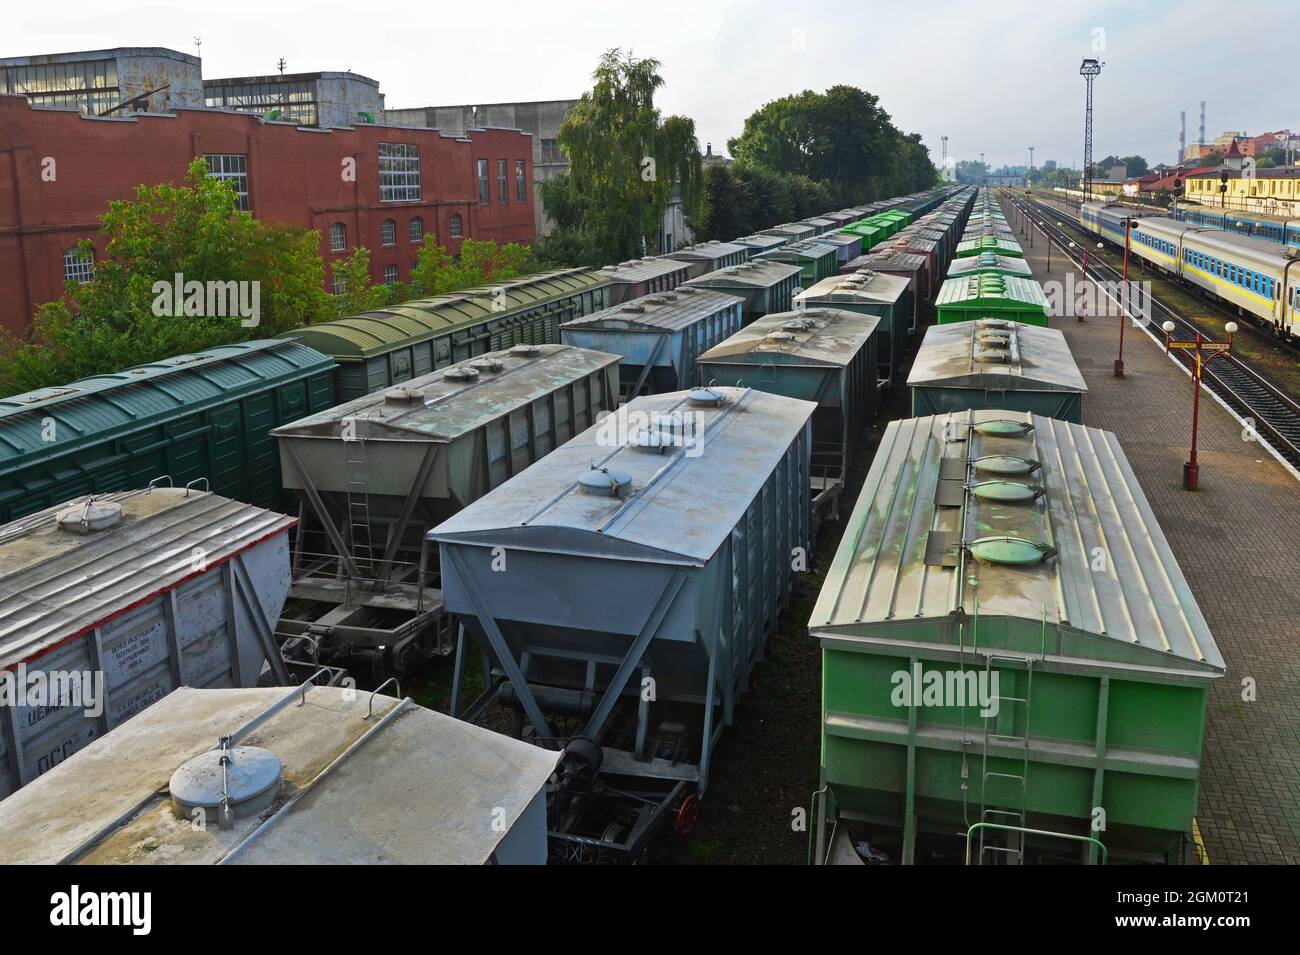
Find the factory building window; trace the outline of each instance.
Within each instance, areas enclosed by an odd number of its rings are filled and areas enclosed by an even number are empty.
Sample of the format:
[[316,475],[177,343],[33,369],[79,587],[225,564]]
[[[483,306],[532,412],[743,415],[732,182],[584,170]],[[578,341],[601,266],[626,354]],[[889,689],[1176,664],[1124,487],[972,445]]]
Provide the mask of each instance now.
[[91,61],[22,66],[0,67],[0,93],[25,95],[32,106],[86,108],[92,115],[102,115],[120,104],[120,95],[115,60],[95,60]]
[[384,284],[387,286],[392,286],[396,284],[398,280],[398,267],[394,264],[390,264],[384,268]]
[[498,174],[498,199],[499,203],[505,203],[508,201],[507,184],[507,161],[501,158],[498,162],[497,172]]
[[63,263],[65,279],[83,285],[89,283],[93,278],[94,262],[93,253],[83,252],[80,248],[74,247],[63,252]]
[[421,199],[419,145],[378,143],[380,198],[382,202],[417,201]]
[[234,110],[259,114],[271,119],[291,122],[303,126],[318,126],[318,113],[314,81],[286,80],[277,78],[269,81],[248,82],[204,81],[205,105],[209,108]]
[[478,185],[478,200],[480,204],[487,204],[490,200],[488,176],[488,160],[484,159],[478,159],[476,165]]
[[527,201],[526,191],[525,160],[515,160],[515,167],[516,202],[523,203]]
[[452,215],[450,219],[450,236],[456,238],[463,237],[463,220],[461,215],[457,213]]
[[422,218],[417,216],[411,219],[409,225],[409,239],[412,244],[420,244],[423,240],[423,222]]
[[238,208],[242,211],[249,211],[247,164],[246,156],[241,154],[205,154],[204,158],[209,176],[227,184],[233,189],[237,196]]
[[345,294],[347,290],[345,277],[338,273],[333,274],[331,283],[332,287],[332,293],[336,296],[341,296]]
[[391,246],[396,244],[396,224],[394,220],[390,219],[386,219],[381,222],[381,245],[386,246]]
[[343,223],[335,222],[330,227],[330,248],[331,252],[341,252],[345,251],[347,243],[347,232],[346,227]]

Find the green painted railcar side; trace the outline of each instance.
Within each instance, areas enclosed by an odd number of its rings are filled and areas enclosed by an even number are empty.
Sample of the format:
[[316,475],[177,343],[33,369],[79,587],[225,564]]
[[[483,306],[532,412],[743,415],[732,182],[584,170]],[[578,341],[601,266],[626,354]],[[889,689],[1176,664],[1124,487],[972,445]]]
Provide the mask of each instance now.
[[559,344],[559,325],[607,307],[610,280],[590,270],[575,269],[522,277],[494,285],[408,302],[334,322],[324,322],[294,330],[289,335],[336,360],[335,388],[338,401],[351,400],[467,359],[520,344]]
[[218,347],[199,355],[179,356],[148,365],[0,400],[0,524],[85,494],[138,489],[166,475],[176,487],[206,478],[213,493],[269,508],[284,508],[292,503],[281,487],[278,451],[269,430],[334,404],[331,359],[293,340],[265,340]]

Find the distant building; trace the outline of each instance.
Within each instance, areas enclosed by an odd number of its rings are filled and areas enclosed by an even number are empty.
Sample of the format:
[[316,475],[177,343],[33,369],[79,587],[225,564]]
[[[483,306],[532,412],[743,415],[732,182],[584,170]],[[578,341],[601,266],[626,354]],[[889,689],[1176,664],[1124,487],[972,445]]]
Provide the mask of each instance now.
[[[450,106],[436,106],[385,110],[385,122],[395,125],[423,126],[455,135],[474,129],[510,128],[529,133],[533,138],[533,167],[535,171],[534,201],[537,237],[548,237],[556,227],[555,221],[548,215],[541,197],[541,184],[557,177],[568,170],[570,163],[558,143],[559,130],[565,116],[580,100],[574,99],[561,100]],[[686,226],[681,197],[675,192],[664,215],[659,237],[659,248],[647,251],[670,252],[693,240]]]
[[707,142],[705,153],[701,156],[702,166],[707,169],[712,166],[730,166],[734,160],[721,154],[714,154],[712,150],[712,144]]
[[95,116],[116,115],[123,111],[161,112],[179,108],[199,108],[205,104],[199,57],[164,48],[120,47],[102,50],[0,58],[0,94],[24,95],[33,106],[73,109]]
[[384,98],[377,81],[351,72],[318,72],[209,79],[202,80],[205,105],[209,108],[238,110],[310,127],[340,127],[382,121]]
[[110,200],[130,198],[138,185],[182,180],[191,159],[203,155],[212,174],[233,185],[242,207],[263,219],[318,231],[325,265],[350,255],[359,244],[369,249],[372,278],[377,282],[407,282],[424,236],[432,234],[455,255],[466,237],[528,243],[535,237],[531,137],[516,130],[472,130],[457,136],[433,130],[360,123],[353,127],[307,128],[242,112],[201,108],[92,117],[67,109],[34,108],[24,96],[0,94],[0,289],[0,323],[16,332],[27,326],[37,305],[61,297],[65,281],[90,281],[94,266],[75,254],[78,241],[89,238],[102,250],[98,219]]
[[[1225,155],[1225,162],[1220,166],[1189,173],[1186,179],[1185,198],[1190,201],[1224,208],[1268,213],[1293,217],[1300,216],[1300,165],[1249,169],[1240,164],[1233,166]],[[1220,186],[1227,186],[1226,191],[1220,191]]]

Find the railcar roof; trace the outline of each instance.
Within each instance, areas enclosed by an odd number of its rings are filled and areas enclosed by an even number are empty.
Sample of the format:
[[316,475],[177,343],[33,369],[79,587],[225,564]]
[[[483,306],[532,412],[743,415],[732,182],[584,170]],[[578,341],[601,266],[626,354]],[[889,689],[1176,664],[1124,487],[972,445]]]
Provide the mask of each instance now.
[[1086,383],[1060,330],[997,319],[981,319],[976,321],[931,326],[927,331],[915,358],[907,380],[908,387],[942,386],[1002,391],[1054,391],[1087,392]]

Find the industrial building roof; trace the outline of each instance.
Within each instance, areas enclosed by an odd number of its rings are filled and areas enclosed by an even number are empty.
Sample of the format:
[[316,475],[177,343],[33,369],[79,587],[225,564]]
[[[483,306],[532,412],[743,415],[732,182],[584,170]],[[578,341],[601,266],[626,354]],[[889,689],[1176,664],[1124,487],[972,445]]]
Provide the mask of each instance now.
[[[484,864],[541,790],[562,755],[390,697],[371,694],[336,687],[177,689],[0,803],[0,834],[8,863],[157,864]],[[222,829],[214,818],[198,828],[174,806],[168,792],[174,773],[186,763],[215,749],[223,736],[235,745],[266,749],[281,762],[281,778],[267,810],[235,818],[231,829]]]
[[451,365],[383,391],[369,394],[284,425],[271,431],[277,438],[302,437],[340,438],[346,426],[357,438],[422,441],[451,441],[586,376],[619,362],[617,355],[562,344],[556,345],[521,345],[489,353]]
[[741,361],[762,364],[848,365],[873,334],[881,317],[833,308],[808,308],[803,310],[765,315],[703,354],[698,361],[703,364]]
[[[915,634],[918,622],[968,620],[965,641],[986,644],[990,619],[1013,618],[1042,629],[1044,654],[1102,667],[1134,668],[1202,680],[1221,675],[1225,665],[1201,612],[1116,437],[1109,432],[1025,413],[983,410],[895,421],[888,425],[810,619],[809,628],[820,635],[889,639],[889,632]],[[934,640],[957,640],[956,628],[931,631]]]
[[283,533],[298,522],[294,518],[195,489],[156,487],[149,489],[85,497],[20,518],[0,527],[0,667],[12,666],[93,628],[99,623],[272,536]]
[[[429,532],[430,540],[540,549],[575,554],[694,565],[707,563],[727,539],[816,409],[816,404],[748,389],[716,387],[699,391],[722,398],[720,405],[696,404],[688,391],[638,397]],[[617,483],[617,494],[588,493],[583,482]]]
[[682,286],[673,291],[648,295],[566,322],[561,328],[575,327],[619,330],[642,329],[659,332],[682,329],[731,308],[743,305],[744,299],[709,288]]
[[938,386],[982,389],[992,391],[1055,391],[1086,392],[1087,386],[1060,330],[999,319],[980,319],[976,321],[931,326],[927,331],[912,365],[907,381],[909,388]]

